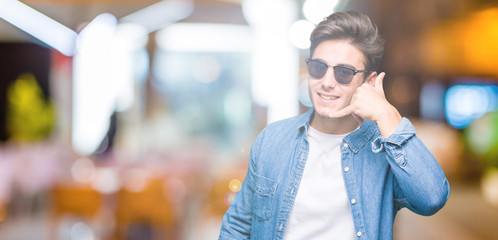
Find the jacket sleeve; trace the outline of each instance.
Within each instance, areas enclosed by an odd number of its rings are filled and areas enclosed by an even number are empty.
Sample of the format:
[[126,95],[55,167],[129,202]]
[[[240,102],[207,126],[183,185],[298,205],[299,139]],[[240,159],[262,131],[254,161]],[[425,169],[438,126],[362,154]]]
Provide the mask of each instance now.
[[386,152],[386,158],[391,167],[393,173],[395,177],[394,188],[395,202],[401,207],[405,207],[418,214],[428,216],[434,214],[444,206],[450,194],[450,187],[442,169],[431,153],[417,137],[415,129],[408,119],[404,118],[403,119],[393,134],[386,138],[379,136],[372,143],[372,150],[375,152]]
[[225,214],[222,221],[222,226],[220,232],[219,239],[250,239],[251,225],[253,215],[252,210],[253,198],[255,190],[254,181],[254,175],[253,175],[257,159],[258,152],[260,147],[262,136],[264,134],[260,134],[253,143],[251,150],[249,161],[248,171],[239,191],[237,193],[229,208]]

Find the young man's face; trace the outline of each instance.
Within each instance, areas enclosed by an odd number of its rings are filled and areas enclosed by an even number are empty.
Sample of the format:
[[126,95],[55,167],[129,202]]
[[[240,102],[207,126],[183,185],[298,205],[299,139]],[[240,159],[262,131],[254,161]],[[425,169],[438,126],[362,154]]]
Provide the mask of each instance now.
[[[353,95],[356,90],[363,82],[366,73],[358,73],[354,75],[352,81],[348,84],[342,84],[337,82],[334,73],[334,69],[329,67],[324,76],[318,79],[310,76],[309,80],[309,94],[313,105],[315,109],[315,113],[321,118],[327,119],[328,114],[335,112],[342,109],[350,104]],[[359,49],[344,40],[329,40],[321,43],[317,46],[313,54],[312,59],[316,60],[320,60],[331,66],[345,66],[357,70],[365,70],[365,56]]]

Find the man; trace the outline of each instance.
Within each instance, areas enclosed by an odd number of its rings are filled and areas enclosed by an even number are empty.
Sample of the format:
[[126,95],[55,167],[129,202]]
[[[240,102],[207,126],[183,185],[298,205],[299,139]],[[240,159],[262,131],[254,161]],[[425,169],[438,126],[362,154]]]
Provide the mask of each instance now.
[[310,58],[306,60],[309,73],[309,93],[313,106],[307,113],[271,124],[262,131],[253,143],[247,174],[242,186],[224,217],[219,239],[392,239],[394,219],[397,211],[404,207],[422,215],[432,215],[444,206],[449,196],[450,189],[446,178],[438,163],[415,134],[415,129],[408,119],[402,117],[399,113],[385,98],[382,85],[385,74],[374,71],[381,60],[383,52],[383,41],[378,34],[377,29],[366,15],[351,11],[332,14],[318,25],[311,34]]

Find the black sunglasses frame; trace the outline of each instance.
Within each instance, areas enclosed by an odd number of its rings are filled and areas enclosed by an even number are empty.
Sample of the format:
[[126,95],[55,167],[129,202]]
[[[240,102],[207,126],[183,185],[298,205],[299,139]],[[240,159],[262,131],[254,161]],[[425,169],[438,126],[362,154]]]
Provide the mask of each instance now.
[[[329,65],[321,60],[313,59],[307,58],[309,59],[305,59],[306,64],[308,68],[308,72],[310,76],[316,79],[318,79],[322,78],[330,67],[334,69],[334,75],[338,83],[346,85],[351,83],[352,80],[357,73],[372,72],[368,70],[358,70],[345,66],[341,66],[337,65],[335,66]],[[311,62],[314,62],[322,64],[327,67],[327,70],[325,71],[319,76],[315,74],[311,74],[310,69]],[[337,77],[336,72],[336,68],[351,70],[353,73],[350,78],[345,79],[340,77]]]

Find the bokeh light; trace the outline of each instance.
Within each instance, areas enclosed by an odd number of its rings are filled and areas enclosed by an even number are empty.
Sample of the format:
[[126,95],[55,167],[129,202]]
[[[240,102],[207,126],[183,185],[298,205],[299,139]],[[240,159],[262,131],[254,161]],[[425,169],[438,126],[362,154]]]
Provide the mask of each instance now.
[[469,125],[474,120],[480,117],[490,111],[496,110],[498,106],[498,86],[486,85],[477,85],[469,84],[467,85],[456,85],[449,88],[446,94],[445,101],[445,111],[447,120],[449,124],[456,128],[463,128]]
[[229,187],[230,191],[237,192],[238,192],[241,186],[241,181],[238,179],[232,179],[229,183]]
[[86,224],[82,222],[77,222],[71,227],[70,232],[70,239],[73,240],[94,240],[95,238],[94,233],[93,233],[91,228]]
[[315,25],[308,21],[304,20],[299,20],[295,22],[294,22],[291,27],[289,33],[290,40],[294,46],[300,49],[305,49],[309,48],[311,43],[309,37],[311,33],[315,27]]
[[494,112],[489,112],[477,119],[469,126],[465,129],[464,134],[470,150],[480,158],[483,160],[482,164],[486,167],[491,167],[498,168],[498,111],[492,111]]
[[144,190],[147,185],[148,181],[148,173],[149,172],[144,169],[138,168],[130,168],[132,169],[128,169],[123,172],[122,180],[122,184],[125,189],[131,192],[140,192]]
[[107,167],[99,167],[101,168],[97,168],[95,179],[92,183],[92,187],[103,194],[111,194],[117,192],[120,188],[120,184],[118,176],[118,173],[116,169]]
[[234,199],[236,195],[236,193],[231,191],[230,191],[226,192],[226,193],[224,197],[225,204],[228,206],[230,206],[230,205]]
[[303,5],[303,13],[306,18],[309,21],[315,24],[317,24],[322,21],[326,17],[333,13],[335,8],[338,4],[340,0],[306,0]]
[[76,160],[73,164],[71,170],[72,175],[75,180],[76,181],[82,183],[89,183],[95,179],[96,174],[96,170],[95,166],[93,162],[90,158],[84,157]]
[[481,182],[481,187],[484,199],[490,204],[495,207],[498,207],[498,168],[488,168],[484,173]]

